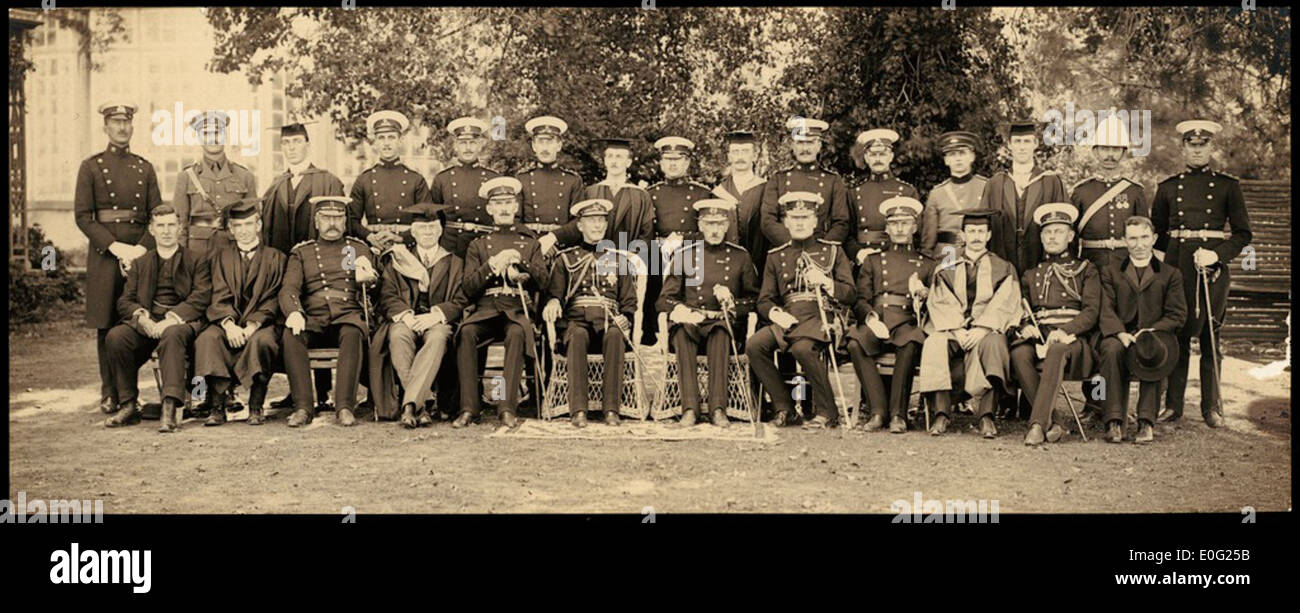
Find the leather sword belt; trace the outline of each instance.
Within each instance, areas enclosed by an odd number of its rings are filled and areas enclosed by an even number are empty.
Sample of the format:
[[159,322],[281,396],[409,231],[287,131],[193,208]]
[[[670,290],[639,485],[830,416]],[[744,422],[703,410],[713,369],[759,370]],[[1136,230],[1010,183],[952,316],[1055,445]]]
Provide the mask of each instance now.
[[536,232],[542,233],[551,232],[561,227],[561,224],[539,223],[526,223],[525,226]]
[[961,237],[960,233],[949,231],[938,231],[936,234],[936,242],[940,243],[955,244],[963,244],[964,242]]
[[332,288],[327,288],[316,291],[313,295],[320,295],[325,297],[328,299],[333,298],[349,300],[358,298],[354,292]]
[[396,234],[400,234],[410,230],[410,224],[391,224],[377,223],[375,224],[370,224],[366,226],[369,230],[377,232],[380,231],[388,231]]
[[468,222],[452,221],[447,221],[446,227],[452,230],[473,232],[486,233],[490,233],[496,231],[498,227],[491,225],[486,225]]
[[1091,249],[1110,249],[1125,248],[1126,244],[1123,239],[1115,238],[1108,238],[1104,239],[1081,239],[1080,243],[1082,248]]
[[495,287],[487,289],[484,293],[485,296],[494,296],[503,295],[507,296],[518,297],[518,290],[514,288],[504,287]]
[[586,295],[575,297],[571,305],[577,307],[589,307],[598,308],[607,307],[617,313],[618,304],[611,299],[599,296]]
[[875,296],[874,301],[874,306],[879,307],[889,306],[908,307],[912,306],[910,298],[893,294],[880,294]]
[[135,210],[100,209],[95,211],[96,220],[101,223],[131,223],[147,225],[147,219],[141,219],[142,214],[146,217],[148,215]]
[[1055,309],[1043,309],[1035,311],[1035,318],[1039,324],[1050,324],[1057,325],[1067,323],[1080,313],[1080,310],[1071,308],[1057,308]]
[[1228,236],[1227,232],[1220,230],[1199,230],[1176,229],[1168,231],[1171,237],[1196,239],[1205,240],[1213,238],[1224,239]]

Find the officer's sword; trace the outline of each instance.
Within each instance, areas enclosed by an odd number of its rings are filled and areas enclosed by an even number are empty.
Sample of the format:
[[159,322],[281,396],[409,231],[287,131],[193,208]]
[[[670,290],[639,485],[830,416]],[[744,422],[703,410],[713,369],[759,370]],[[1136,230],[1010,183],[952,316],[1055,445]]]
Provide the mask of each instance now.
[[[829,345],[827,349],[830,359],[836,384],[838,397],[836,403],[837,412],[842,420],[847,423],[849,431],[854,427],[856,417],[854,408],[849,408],[843,389],[843,381],[838,369],[838,364],[835,354],[835,346],[833,331],[826,318],[822,296],[825,287],[818,285],[814,292],[817,301],[818,311],[822,326],[828,337]],[[845,429],[841,429],[842,437]]]
[[[754,427],[754,438],[763,438],[763,426],[758,417],[759,407],[752,395],[751,383],[746,369],[739,367],[739,355],[734,336],[734,328],[728,313],[734,312],[734,301],[728,300],[722,303],[722,308],[724,320],[727,326],[727,330],[733,357],[737,360],[738,368],[742,377],[741,385],[744,391],[744,399],[749,406],[750,420]],[[717,376],[717,373],[709,373],[713,376]]]
[[[538,417],[541,418],[543,411],[544,413],[543,401],[541,393],[542,389],[541,381],[543,374],[540,358],[540,350],[535,343],[534,348],[534,365],[535,371],[534,375],[535,399]],[[524,310],[526,319],[531,323],[533,321],[529,313],[527,304],[528,300],[522,286],[522,281],[517,281],[515,285],[520,298],[522,306]]]
[[[1034,329],[1036,339],[1042,343],[1045,348],[1047,346],[1028,299],[1022,297],[1022,306],[1027,314]],[[1065,398],[1079,429],[1079,432],[1084,442],[1088,441],[1086,434],[1079,415],[1071,398],[1063,387],[1058,387],[1058,391]]]
[[[1214,377],[1216,410],[1222,415],[1222,403],[1221,376],[1219,366],[1218,346],[1213,325],[1214,323],[1212,302],[1210,296],[1210,284],[1208,267],[1198,267],[1198,276],[1204,288],[1205,301],[1207,309],[1207,319],[1206,324],[1209,328],[1210,344],[1210,355],[1212,362]],[[1203,347],[1202,353],[1206,352]]]

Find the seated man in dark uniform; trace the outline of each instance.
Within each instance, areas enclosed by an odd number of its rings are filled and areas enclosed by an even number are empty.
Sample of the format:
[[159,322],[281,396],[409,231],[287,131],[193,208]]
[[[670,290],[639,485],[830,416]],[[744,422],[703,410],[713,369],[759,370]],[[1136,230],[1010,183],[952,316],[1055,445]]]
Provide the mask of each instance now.
[[318,196],[310,200],[316,210],[314,219],[319,238],[301,243],[291,250],[279,298],[280,309],[286,316],[282,337],[284,361],[295,409],[288,421],[290,428],[306,425],[313,420],[312,382],[308,348],[338,347],[336,396],[337,424],[350,427],[355,421],[356,392],[361,372],[364,342],[367,327],[358,284],[374,282],[378,277],[369,259],[370,248],[364,241],[344,234],[347,227],[349,196]]

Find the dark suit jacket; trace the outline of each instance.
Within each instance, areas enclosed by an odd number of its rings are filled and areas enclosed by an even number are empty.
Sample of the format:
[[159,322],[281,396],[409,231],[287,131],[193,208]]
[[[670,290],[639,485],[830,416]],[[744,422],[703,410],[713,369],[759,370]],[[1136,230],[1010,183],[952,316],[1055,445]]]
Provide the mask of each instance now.
[[[278,250],[263,244],[258,247],[247,279],[244,274],[240,253],[234,242],[211,257],[212,298],[206,313],[208,321],[218,324],[226,318],[232,318],[235,324],[242,327],[253,321],[261,328],[274,323],[278,316],[278,296],[287,264],[287,256]],[[251,287],[245,292],[246,285],[251,283]]]
[[1133,332],[1142,328],[1152,328],[1177,334],[1187,318],[1186,300],[1183,292],[1181,275],[1178,269],[1153,257],[1150,264],[1150,269],[1140,284],[1130,258],[1113,261],[1102,270],[1102,307],[1100,315],[1100,327],[1103,337],[1116,335],[1122,332]]
[[[171,309],[185,322],[194,322],[203,318],[212,294],[210,268],[206,259],[198,256],[184,247],[179,247],[173,258],[179,258],[173,280],[175,290],[183,301]],[[156,249],[152,249],[134,262],[127,278],[123,293],[116,303],[121,322],[133,321],[133,315],[139,308],[150,312],[153,302],[161,260]]]
[[1068,202],[1068,196],[1060,176],[1036,166],[1031,174],[1032,178],[1023,195],[1024,205],[1023,215],[1020,219],[1019,202],[1014,181],[1007,170],[996,173],[985,185],[979,208],[998,210],[999,214],[988,249],[1014,265],[1019,274],[1036,267],[1042,256],[1038,225],[1033,219],[1034,210],[1041,204],[1055,202]]

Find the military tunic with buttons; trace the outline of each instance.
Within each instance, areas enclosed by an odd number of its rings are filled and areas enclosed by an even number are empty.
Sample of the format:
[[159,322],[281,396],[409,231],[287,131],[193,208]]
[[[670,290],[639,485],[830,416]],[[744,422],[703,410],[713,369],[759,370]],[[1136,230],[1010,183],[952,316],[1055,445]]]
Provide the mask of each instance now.
[[[533,322],[528,319],[514,285],[510,285],[505,278],[492,272],[489,260],[502,251],[513,249],[520,253],[522,270],[530,275],[523,285],[525,292],[546,291],[549,279],[535,231],[515,223],[470,243],[464,266],[464,275],[461,287],[464,293],[462,304],[469,305],[460,327],[490,321],[501,315],[522,327],[526,338],[525,352],[530,356],[534,355]],[[529,303],[529,313],[536,311],[536,305]],[[470,373],[475,372],[471,365],[461,365],[470,368]]]
[[[847,337],[858,342],[869,357],[891,350],[885,346],[900,347],[909,342],[923,343],[925,338],[916,316],[917,305],[913,305],[909,289],[909,279],[914,273],[926,287],[930,285],[936,265],[935,260],[919,252],[910,245],[890,244],[887,250],[869,255],[858,273],[856,302],[853,309],[859,323],[848,331]],[[864,323],[873,312],[890,331],[889,339],[878,339]]]
[[[735,326],[743,326],[749,313],[754,309],[759,287],[757,271],[747,250],[735,243],[727,242],[712,246],[702,242],[693,242],[675,251],[672,260],[684,262],[681,267],[671,266],[655,305],[658,312],[668,314],[679,304],[705,312],[706,319],[698,324],[669,322],[668,338],[672,338],[678,328],[683,328],[694,343],[702,343],[715,328],[721,328],[734,335],[735,330],[728,329],[721,311],[722,306],[714,294],[714,287],[720,285],[727,288],[734,298],[736,312],[728,315]],[[686,273],[693,270],[694,275]]]
[[[1107,264],[1110,259],[1122,259],[1127,256],[1127,249],[1124,244],[1125,223],[1130,216],[1150,216],[1143,188],[1140,184],[1126,178],[1109,181],[1097,176],[1083,180],[1072,187],[1070,202],[1078,208],[1080,226],[1077,231],[1078,252],[1082,258],[1090,261],[1099,269]],[[1100,205],[1092,216],[1085,221],[1083,216],[1103,196],[1115,188],[1118,182],[1126,183],[1127,187]],[[1088,247],[1083,241],[1101,241],[1110,240],[1113,247]]]
[[867,249],[882,251],[890,246],[890,239],[885,230],[887,217],[879,211],[880,203],[890,198],[901,196],[919,200],[919,192],[914,186],[896,177],[891,172],[873,173],[850,192],[849,199],[852,219],[850,236],[843,246],[850,260],[856,263],[860,250]]
[[834,171],[812,164],[798,163],[772,175],[765,185],[760,209],[761,219],[761,229],[770,244],[783,245],[791,240],[789,232],[781,222],[779,198],[788,192],[803,191],[819,194],[824,200],[817,208],[817,225],[814,231],[814,238],[824,238],[837,244],[847,240],[851,229],[851,223],[847,190],[841,177]]
[[[176,210],[189,248],[199,253],[214,252],[232,240],[226,228],[225,214],[228,207],[246,198],[257,196],[257,177],[247,168],[224,157],[219,164],[214,164],[205,157],[178,174],[172,205]],[[209,225],[195,225],[195,221],[210,220]],[[191,179],[190,169],[198,180],[197,185]]]
[[284,316],[301,311],[306,321],[305,329],[314,332],[324,331],[329,326],[351,324],[363,331],[367,331],[356,275],[355,262],[357,258],[366,257],[370,252],[366,243],[353,237],[347,236],[335,241],[315,240],[305,241],[292,249],[284,277],[279,299],[280,310]]
[[851,265],[838,244],[824,239],[809,238],[802,241],[790,241],[769,251],[757,305],[759,313],[770,322],[770,310],[779,306],[799,320],[790,330],[779,331],[778,338],[787,344],[803,337],[824,343],[830,341],[822,326],[813,289],[806,281],[804,272],[808,266],[815,265],[834,281],[833,302],[823,295],[822,300],[827,310],[827,322],[833,321],[834,309],[847,308],[855,302],[856,294]]
[[[463,164],[457,162],[445,168],[436,175],[430,185],[429,196],[431,202],[449,206],[444,212],[449,226],[453,224],[470,223],[482,226],[493,226],[493,220],[486,210],[487,200],[478,196],[482,183],[502,175],[495,171],[475,163]],[[478,232],[449,227],[445,229],[439,244],[463,259],[472,240],[491,232]]]
[[523,223],[540,235],[554,231],[569,221],[571,207],[582,199],[584,185],[580,175],[555,163],[546,164],[536,163],[515,177],[522,184],[520,213]]
[[[933,188],[928,194],[921,216],[921,252],[940,262],[951,254],[952,261],[959,256],[964,242],[961,235],[963,215],[966,210],[978,209],[988,178],[978,174],[968,174],[960,178],[950,177]],[[955,248],[950,252],[944,248],[949,246]]]
[[[1197,248],[1204,248],[1216,252],[1219,260],[1210,270],[1211,296],[1216,324],[1221,326],[1225,315],[1230,281],[1229,264],[1252,240],[1252,232],[1243,194],[1237,178],[1212,169],[1208,165],[1197,169],[1189,169],[1160,182],[1152,206],[1152,219],[1156,235],[1155,249],[1165,252],[1164,261],[1177,267],[1182,275],[1189,316],[1181,336],[1189,338],[1198,334],[1206,320],[1205,298],[1197,294],[1198,273],[1195,267],[1193,256]],[[1225,223],[1232,227],[1228,238],[1210,237],[1173,237],[1169,232],[1224,231]],[[1199,303],[1199,318],[1196,307]]]
[[78,170],[74,199],[74,214],[77,226],[88,237],[90,245],[87,253],[86,326],[99,329],[109,329],[117,322],[116,303],[122,292],[125,280],[119,268],[119,261],[108,251],[112,243],[119,242],[153,248],[155,239],[146,231],[151,210],[162,203],[156,172],[151,163],[122,146],[110,145],[106,150],[84,159]]
[[647,189],[654,209],[654,236],[661,239],[677,231],[685,240],[699,239],[701,235],[698,229],[697,214],[693,207],[695,202],[711,197],[709,187],[684,177],[681,177],[653,184]]
[[[1079,339],[1083,343],[1081,359],[1071,360],[1065,377],[1073,381],[1091,376],[1097,359],[1096,347],[1101,298],[1101,281],[1098,267],[1088,260],[1082,260],[1067,252],[1049,257],[1022,275],[1021,283],[1022,297],[1028,301],[1044,339],[1053,330],[1058,329]],[[1037,343],[1037,339],[1012,337],[1011,348],[1029,342]],[[1030,324],[1030,319],[1027,313],[1020,325]]]
[[[568,327],[583,326],[602,334],[608,326],[614,326],[613,315],[622,314],[631,324],[637,310],[636,279],[626,258],[637,257],[630,252],[614,249],[604,250],[585,243],[559,252],[550,275],[550,296],[561,300],[563,307],[563,321]],[[586,299],[594,297],[603,303],[604,307]]]
[[[349,233],[358,238],[365,239],[375,231],[365,226],[396,224],[409,226],[412,218],[409,209],[415,204],[428,201],[430,194],[429,186],[421,174],[395,158],[391,160],[382,160],[361,173],[355,180],[350,195],[352,201],[349,205]],[[405,242],[410,242],[409,231],[399,233]]]

